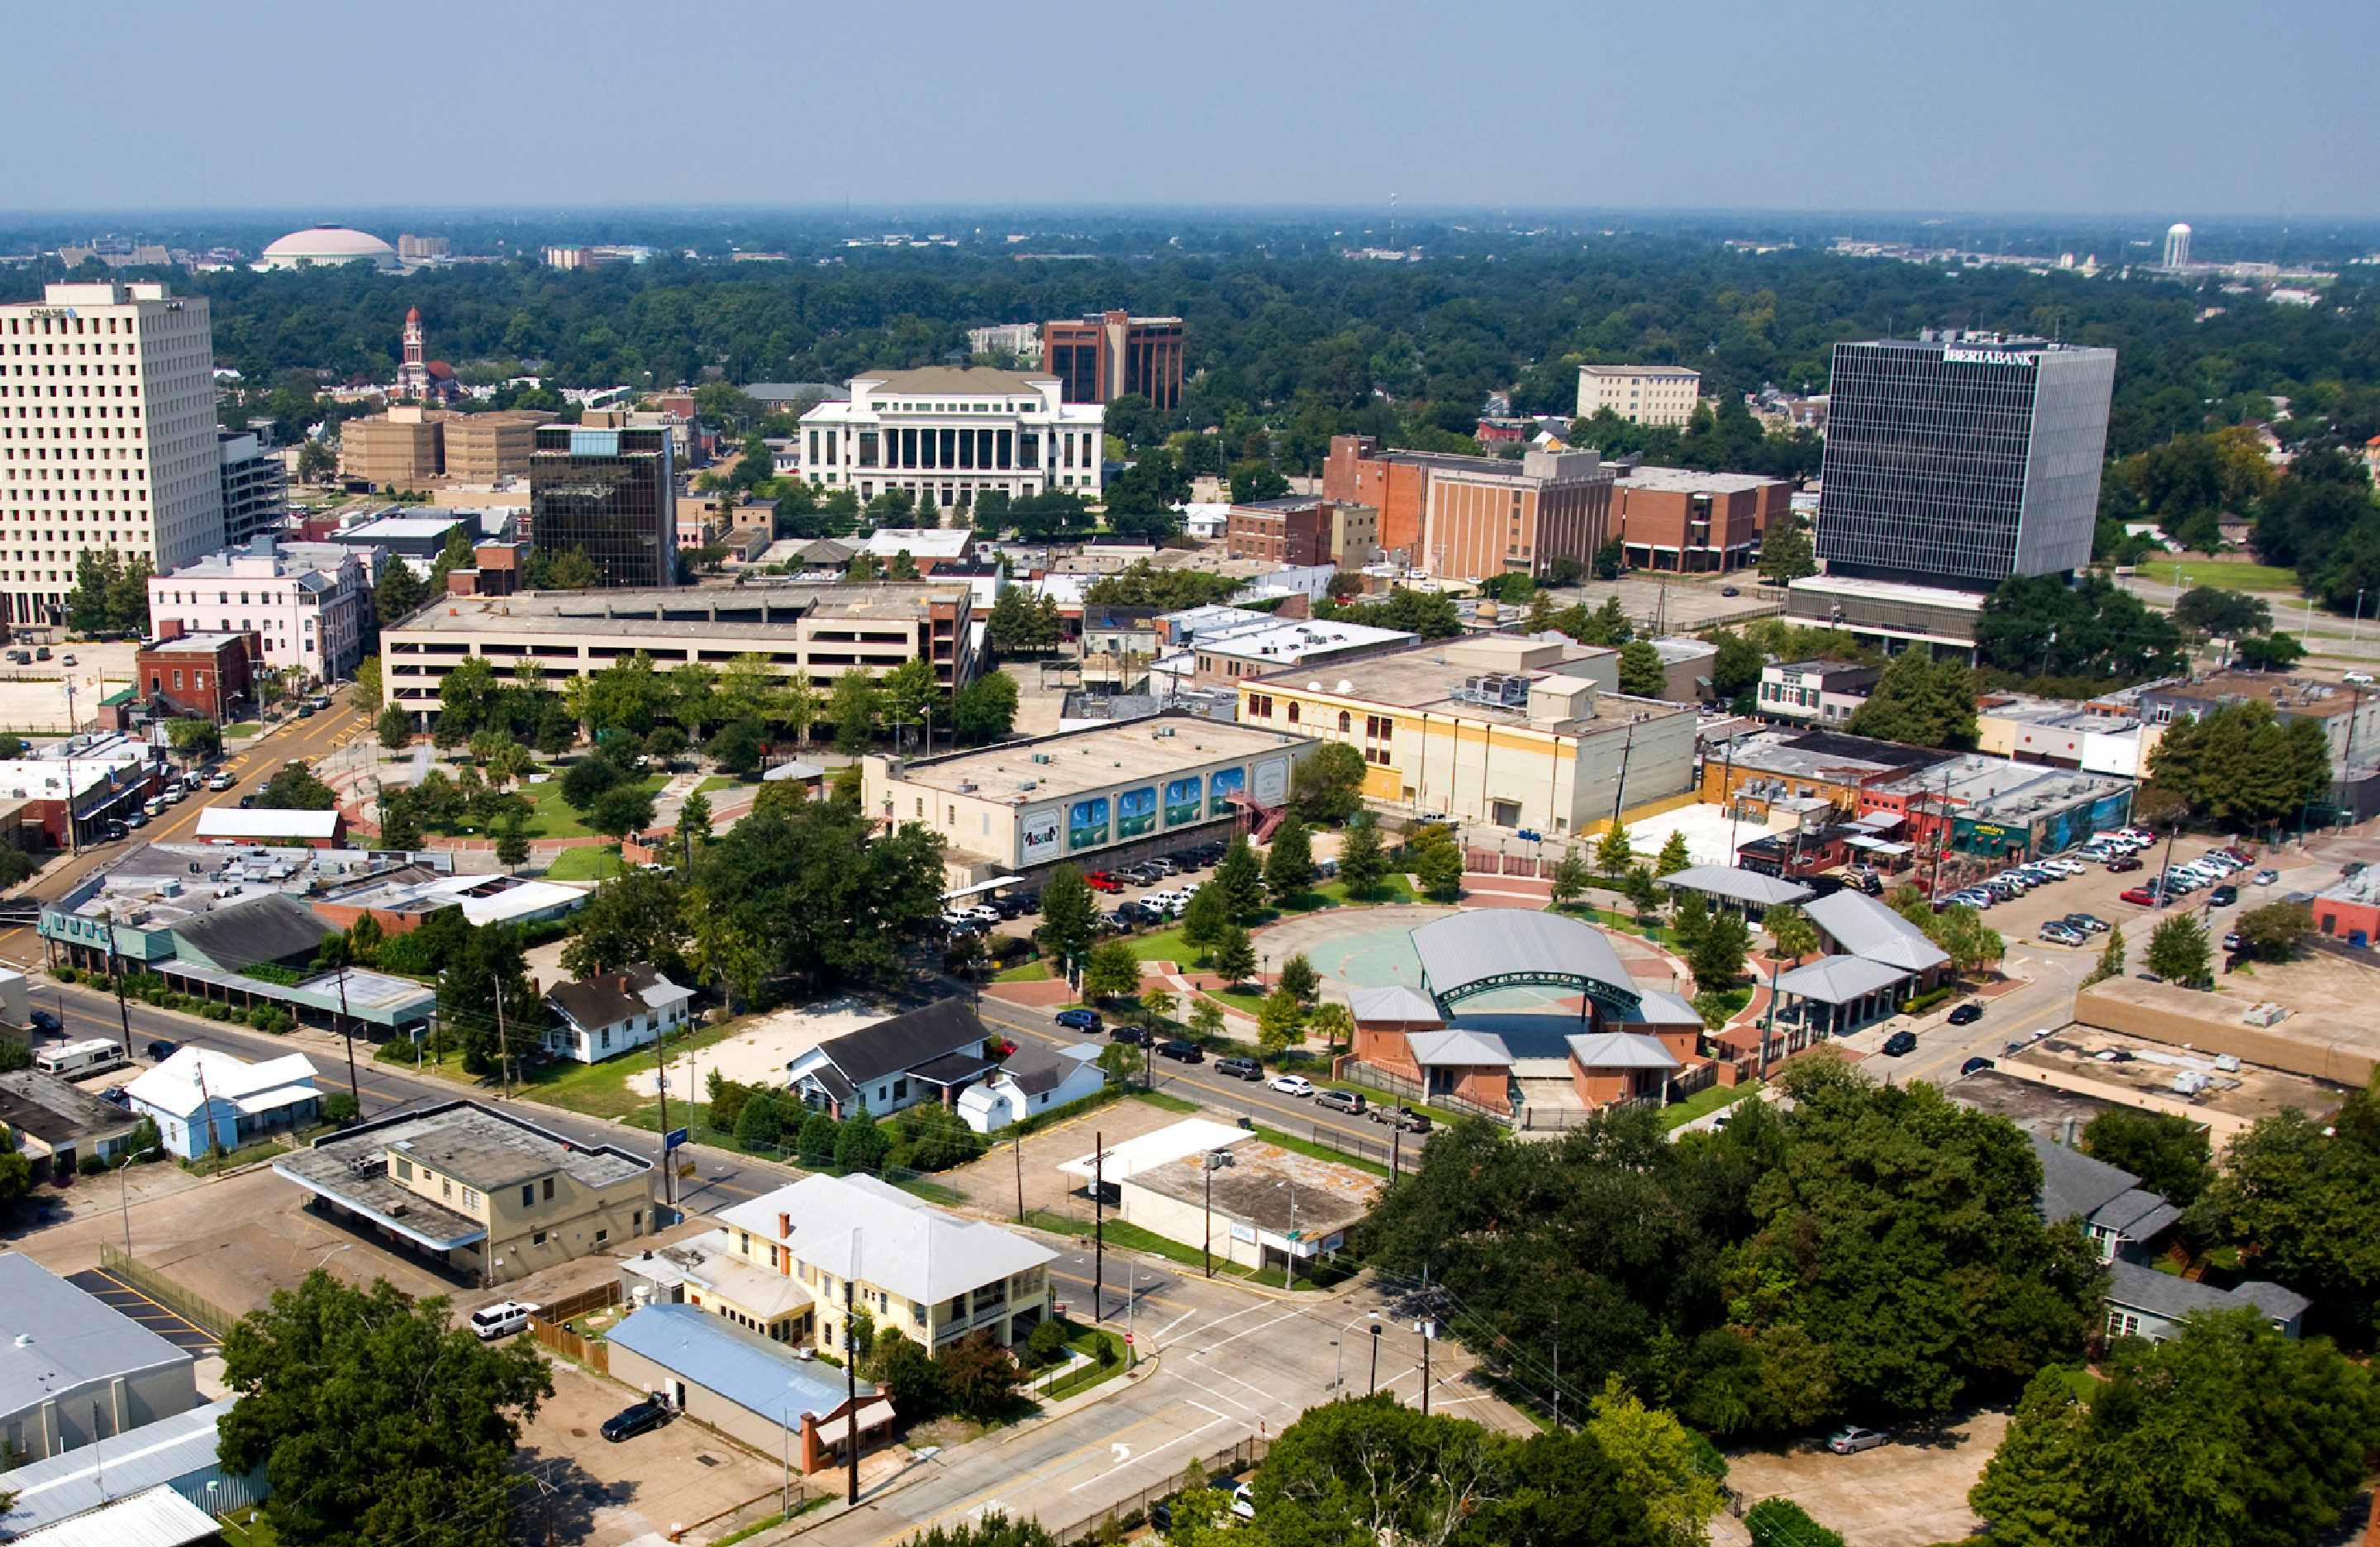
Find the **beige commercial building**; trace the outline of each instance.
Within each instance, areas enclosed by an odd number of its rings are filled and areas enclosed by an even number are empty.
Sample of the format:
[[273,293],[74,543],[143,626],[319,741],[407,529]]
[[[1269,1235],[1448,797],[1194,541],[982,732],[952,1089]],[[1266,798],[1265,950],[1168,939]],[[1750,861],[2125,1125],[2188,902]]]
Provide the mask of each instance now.
[[376,485],[409,489],[445,473],[442,423],[454,416],[450,410],[430,409],[416,406],[397,406],[380,415],[346,421],[340,431],[340,470],[344,478],[368,481]]
[[1699,372],[1682,367],[1636,365],[1592,365],[1581,367],[1576,417],[1588,419],[1606,408],[1624,420],[1656,425],[1683,425],[1690,420],[1699,396]]
[[448,478],[471,481],[487,481],[504,477],[524,477],[529,472],[537,426],[552,421],[552,415],[535,412],[509,411],[461,415],[443,423],[443,471]]
[[963,687],[977,675],[971,588],[965,581],[693,589],[524,592],[504,597],[443,597],[382,634],[385,690],[390,702],[417,713],[435,713],[442,679],[468,656],[481,656],[508,676],[524,658],[537,663],[551,686],[644,654],[660,672],[692,662],[717,671],[746,654],[759,654],[778,676],[826,689],[855,665],[879,677],[909,659],[927,659],[946,688]]
[[1312,749],[1314,742],[1279,731],[1218,723],[1176,711],[1144,719],[931,759],[866,759],[862,798],[868,813],[888,823],[921,823],[945,837],[945,865],[953,886],[971,885],[1004,874],[1030,872],[1063,860],[1087,872],[1219,835],[1248,804],[1273,810],[1286,801],[1293,761]]
[[0,555],[0,612],[12,624],[59,627],[81,552],[109,552],[122,561],[144,555],[162,572],[224,545],[223,457],[218,435],[209,301],[173,297],[162,283],[47,284],[40,301],[0,305],[0,437],[8,444],[0,466],[0,530],[8,545]]
[[1691,799],[1697,714],[1694,707],[1617,693],[1617,651],[1559,641],[1479,637],[1416,645],[1409,650],[1334,664],[1320,674],[1295,672],[1240,681],[1240,723],[1340,741],[1358,749],[1370,767],[1364,793],[1372,799],[1414,810],[1559,836],[1596,830],[1611,818],[1673,798]]
[[313,1193],[329,1213],[493,1285],[640,1237],[652,1227],[652,1163],[613,1146],[589,1147],[475,1102],[458,1102],[365,1123],[274,1163],[275,1173]]

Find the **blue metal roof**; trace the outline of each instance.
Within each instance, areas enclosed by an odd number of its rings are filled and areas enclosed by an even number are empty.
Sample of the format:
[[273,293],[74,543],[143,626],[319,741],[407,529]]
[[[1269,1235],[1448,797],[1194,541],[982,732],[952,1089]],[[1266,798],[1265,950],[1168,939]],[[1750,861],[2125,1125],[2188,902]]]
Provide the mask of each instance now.
[[[705,1388],[760,1416],[783,1422],[789,1415],[807,1413],[824,1418],[845,1400],[844,1383],[834,1368],[799,1359],[789,1348],[688,1304],[662,1303],[638,1308],[609,1334],[609,1340],[667,1369],[690,1384]],[[877,1394],[873,1383],[860,1380],[856,1391],[863,1399]]]

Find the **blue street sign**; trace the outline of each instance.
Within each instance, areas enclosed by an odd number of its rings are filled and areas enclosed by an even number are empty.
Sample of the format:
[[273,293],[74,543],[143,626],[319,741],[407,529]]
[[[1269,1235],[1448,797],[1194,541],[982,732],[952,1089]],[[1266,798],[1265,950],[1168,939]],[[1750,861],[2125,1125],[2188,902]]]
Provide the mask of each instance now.
[[682,1127],[668,1133],[665,1137],[665,1149],[673,1149],[682,1146],[687,1141],[689,1129]]

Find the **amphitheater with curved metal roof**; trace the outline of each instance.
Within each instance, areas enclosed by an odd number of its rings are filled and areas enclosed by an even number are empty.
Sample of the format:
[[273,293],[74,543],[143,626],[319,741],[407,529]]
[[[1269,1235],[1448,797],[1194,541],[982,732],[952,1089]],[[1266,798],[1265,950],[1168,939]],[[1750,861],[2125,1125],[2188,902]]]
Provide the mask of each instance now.
[[1445,1014],[1461,1000],[1513,987],[1544,986],[1574,989],[1611,1014],[1624,1016],[1637,1007],[1643,995],[1603,932],[1577,920],[1556,914],[1508,908],[1471,909],[1414,929],[1410,937],[1422,966],[1422,989]]

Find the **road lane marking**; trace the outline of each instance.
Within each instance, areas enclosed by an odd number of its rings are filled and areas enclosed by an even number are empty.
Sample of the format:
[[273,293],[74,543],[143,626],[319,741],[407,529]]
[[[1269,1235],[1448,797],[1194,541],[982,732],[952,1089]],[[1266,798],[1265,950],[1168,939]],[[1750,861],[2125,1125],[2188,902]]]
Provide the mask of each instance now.
[[1299,1317],[1303,1312],[1293,1309],[1256,1326],[1245,1329],[1195,1351],[1199,1354],[1209,1354],[1232,1342],[1265,1330],[1281,1322]]
[[[1208,1421],[1171,1440],[1142,1453],[1137,1460],[1144,1463],[1150,1457],[1175,1445],[1185,1443],[1207,1430],[1230,1420],[1220,1413]],[[1127,1466],[1136,1464],[1132,1461],[1123,1461],[1075,1485],[1067,1491],[1075,1492],[1104,1480]],[[1210,1412],[1216,1411],[1193,1402],[1188,1404]]]
[[1196,1315],[1197,1311],[1194,1309],[1184,1311],[1182,1315],[1158,1331],[1152,1334],[1153,1342],[1163,1338],[1183,1322]]

